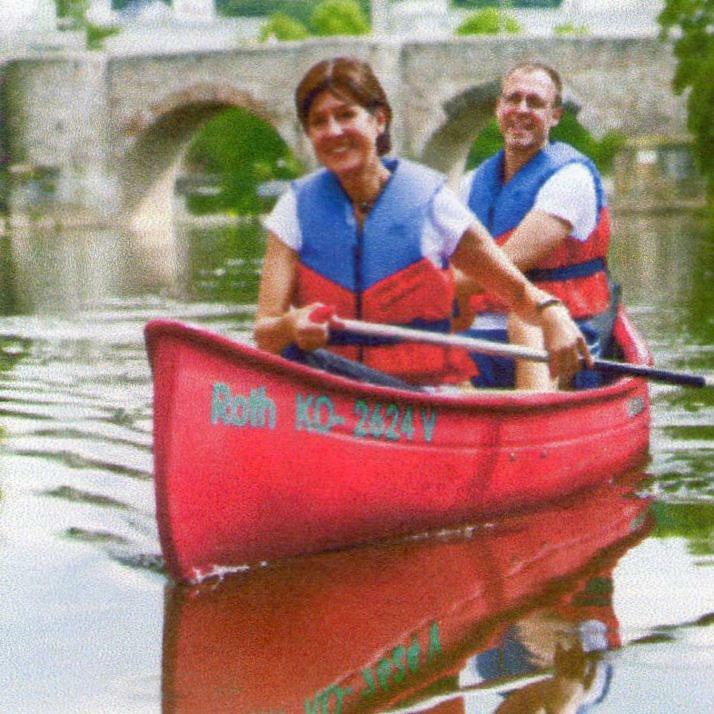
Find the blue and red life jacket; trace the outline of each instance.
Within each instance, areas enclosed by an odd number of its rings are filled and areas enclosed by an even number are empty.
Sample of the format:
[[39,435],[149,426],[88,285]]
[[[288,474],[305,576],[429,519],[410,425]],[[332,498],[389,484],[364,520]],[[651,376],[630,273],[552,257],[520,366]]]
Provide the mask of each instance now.
[[[436,172],[406,160],[386,162],[393,174],[360,228],[354,216],[351,202],[334,174],[324,168],[294,182],[298,217],[303,241],[299,256],[296,303],[300,305],[320,302],[336,306],[338,316],[446,332],[450,330],[454,298],[453,278],[447,264],[438,267],[422,253],[422,233],[435,195],[444,184],[444,178]],[[330,350],[413,383],[455,382],[467,379],[474,371],[474,366],[463,352],[431,345],[399,344],[335,332],[332,336]]]
[[[580,163],[588,169],[594,178],[597,204],[597,225],[585,242],[570,236],[525,274],[528,278],[542,289],[563,301],[574,319],[585,319],[606,311],[610,300],[606,260],[610,237],[610,223],[605,194],[600,175],[593,163],[585,156],[566,143],[556,142],[549,144],[526,164],[504,185],[502,181],[503,169],[503,150],[483,163],[475,170],[468,201],[469,206],[499,244],[505,243],[535,203],[538,192],[545,182],[560,169],[571,163]],[[478,312],[506,312],[504,305],[492,295],[475,295],[470,301],[471,308]]]

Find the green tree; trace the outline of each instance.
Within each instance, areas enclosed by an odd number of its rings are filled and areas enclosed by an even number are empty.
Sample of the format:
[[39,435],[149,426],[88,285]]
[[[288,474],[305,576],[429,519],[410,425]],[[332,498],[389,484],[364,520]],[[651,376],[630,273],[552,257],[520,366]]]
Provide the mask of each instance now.
[[626,139],[624,134],[612,131],[608,132],[599,140],[595,139],[579,122],[575,114],[571,111],[566,110],[557,126],[551,130],[550,137],[552,141],[563,141],[569,143],[591,159],[602,173],[606,174],[611,173],[615,156],[625,145]]
[[81,29],[85,27],[86,23],[86,15],[90,7],[90,0],[55,0],[57,17],[65,20],[69,25],[69,29]]
[[354,0],[323,0],[315,8],[311,17],[310,25],[314,33],[319,36],[350,35],[362,35],[370,33],[370,25],[358,2]]
[[[217,11],[223,16],[265,17],[280,12],[285,14],[301,22],[305,25],[309,24],[313,10],[320,0],[216,0]],[[369,16],[371,0],[357,0],[364,14]]]
[[121,29],[117,26],[102,26],[94,24],[87,19],[87,13],[90,8],[90,0],[55,0],[58,17],[64,19],[68,29],[79,30],[84,30],[87,49],[98,50],[102,48],[103,40],[118,33]]
[[262,25],[259,38],[262,43],[272,38],[281,41],[303,40],[310,35],[304,24],[281,12],[278,12],[270,16],[266,23]]
[[496,120],[492,119],[484,128],[478,136],[471,147],[467,160],[466,168],[470,169],[475,167],[502,148],[503,142]]
[[223,112],[207,124],[189,149],[186,162],[193,170],[217,177],[219,192],[214,196],[190,196],[188,200],[189,211],[196,213],[227,212],[237,214],[256,214],[268,209],[271,200],[260,196],[257,190],[262,183],[276,179],[289,179],[300,175],[303,170],[282,139],[273,128],[256,116],[237,108],[232,108]]
[[455,30],[455,34],[460,35],[495,35],[504,32],[510,34],[517,34],[521,32],[521,27],[517,20],[511,15],[494,7],[487,7],[468,16]]
[[553,34],[557,36],[584,36],[590,34],[586,25],[576,25],[571,22],[567,23],[559,24],[553,28]]
[[96,25],[92,23],[87,23],[85,26],[85,30],[87,49],[94,50],[101,50],[103,46],[103,41],[107,38],[117,34],[121,31],[118,26],[106,26]]
[[677,66],[673,82],[674,91],[679,94],[689,91],[687,99],[688,127],[694,136],[694,150],[697,161],[708,183],[710,203],[714,204],[714,123],[711,118],[714,112],[714,34],[711,29],[714,25],[714,2],[710,0],[665,0],[665,6],[659,17],[662,39],[674,36],[674,54],[677,60]]

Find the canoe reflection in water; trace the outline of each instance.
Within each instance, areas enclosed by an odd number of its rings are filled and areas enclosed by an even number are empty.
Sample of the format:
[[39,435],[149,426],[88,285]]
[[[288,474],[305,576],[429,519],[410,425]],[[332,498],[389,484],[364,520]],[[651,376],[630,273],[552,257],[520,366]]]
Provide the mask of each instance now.
[[307,557],[195,585],[166,585],[162,691],[164,712],[204,712],[227,711],[249,714],[415,711],[465,712],[471,699],[498,698],[498,711],[574,711],[605,696],[612,671],[605,652],[619,645],[618,624],[612,604],[612,569],[627,549],[644,537],[649,528],[648,501],[635,497],[630,478],[531,512],[451,532]]

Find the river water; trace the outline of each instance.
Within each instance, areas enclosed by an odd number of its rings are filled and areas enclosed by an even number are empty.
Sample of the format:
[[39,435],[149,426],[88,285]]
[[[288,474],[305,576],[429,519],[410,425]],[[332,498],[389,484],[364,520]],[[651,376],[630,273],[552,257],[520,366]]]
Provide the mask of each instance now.
[[[547,702],[550,711],[699,712],[714,709],[714,392],[652,385],[653,415],[651,457],[644,470],[598,492],[543,511],[432,538],[314,558],[193,588],[174,588],[163,573],[154,517],[151,442],[151,381],[141,333],[146,321],[160,315],[192,322],[248,340],[263,244],[255,225],[183,227],[170,236],[129,236],[113,230],[51,233],[16,232],[0,239],[0,581],[4,590],[0,612],[0,712],[246,712],[419,711],[442,712],[536,711]],[[658,366],[714,373],[714,234],[696,214],[616,214],[613,264],[633,320],[649,342]]]

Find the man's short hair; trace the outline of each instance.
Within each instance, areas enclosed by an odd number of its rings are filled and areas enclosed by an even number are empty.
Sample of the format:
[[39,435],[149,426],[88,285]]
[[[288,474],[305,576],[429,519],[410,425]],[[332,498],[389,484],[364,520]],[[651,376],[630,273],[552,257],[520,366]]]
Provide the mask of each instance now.
[[558,107],[562,105],[562,81],[559,73],[551,66],[538,61],[524,61],[512,66],[505,74],[503,78],[504,83],[512,74],[521,71],[542,71],[548,75],[556,88],[555,106]]

